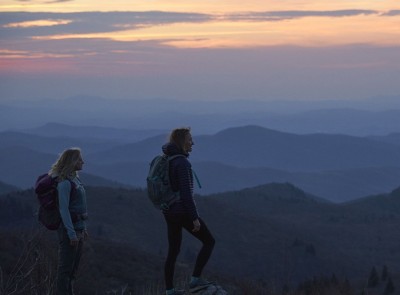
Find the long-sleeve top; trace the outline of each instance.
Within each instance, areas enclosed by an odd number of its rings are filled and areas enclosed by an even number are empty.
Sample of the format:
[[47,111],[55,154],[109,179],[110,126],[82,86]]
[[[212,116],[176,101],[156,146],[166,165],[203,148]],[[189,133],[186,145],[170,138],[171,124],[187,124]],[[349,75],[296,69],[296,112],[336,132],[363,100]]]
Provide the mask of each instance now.
[[188,214],[193,221],[199,218],[199,216],[193,195],[193,179],[192,168],[190,163],[187,158],[189,154],[186,154],[182,151],[173,143],[169,143],[162,146],[163,153],[169,156],[180,154],[184,155],[184,157],[178,157],[171,160],[169,168],[169,175],[170,179],[171,187],[173,191],[179,191],[180,196],[180,200],[176,203],[172,204],[168,210],[164,210],[163,213],[167,215],[174,214]]
[[[67,233],[70,239],[76,239],[77,237],[76,230],[86,230],[87,209],[86,196],[85,190],[81,182],[78,177],[75,177],[70,180],[66,179],[58,183],[57,190],[58,188],[58,194],[59,208],[63,225],[67,231]],[[73,182],[76,189],[73,191],[71,181]],[[73,192],[71,195],[71,191]]]

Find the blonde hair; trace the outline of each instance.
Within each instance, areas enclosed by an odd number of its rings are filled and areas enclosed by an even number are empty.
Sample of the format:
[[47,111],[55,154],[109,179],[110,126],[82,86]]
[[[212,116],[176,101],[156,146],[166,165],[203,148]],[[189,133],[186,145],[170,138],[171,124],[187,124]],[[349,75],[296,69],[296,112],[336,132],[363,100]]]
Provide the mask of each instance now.
[[54,174],[58,175],[59,179],[59,180],[63,180],[67,178],[72,178],[78,175],[78,174],[75,167],[80,158],[81,154],[81,152],[80,148],[70,148],[65,150],[64,150],[57,160],[52,166],[50,172],[49,170],[49,174]]
[[170,135],[169,141],[172,143],[174,143],[177,147],[183,151],[184,151],[185,140],[187,135],[189,134],[191,130],[190,127],[183,127],[181,128],[177,128],[172,131]]

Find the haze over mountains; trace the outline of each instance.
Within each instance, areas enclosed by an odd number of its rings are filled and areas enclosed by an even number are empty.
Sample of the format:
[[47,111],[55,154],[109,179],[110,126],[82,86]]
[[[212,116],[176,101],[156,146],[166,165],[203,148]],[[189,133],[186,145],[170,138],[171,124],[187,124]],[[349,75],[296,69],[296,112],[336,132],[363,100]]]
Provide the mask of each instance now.
[[180,101],[168,99],[140,100],[136,99],[128,100],[109,99],[99,97],[77,96],[72,98],[62,99],[45,99],[33,101],[11,101],[3,100],[0,104],[0,130],[23,129],[41,126],[49,122],[57,122],[70,125],[89,126],[116,127],[120,129],[146,130],[153,129],[160,129],[167,130],[183,125],[191,125],[196,134],[212,134],[227,128],[246,125],[257,125],[272,129],[294,133],[336,133],[360,136],[375,135],[385,135],[395,132],[399,132],[400,118],[400,97],[376,97],[361,100],[279,101],[259,101],[251,100],[221,101],[217,99],[206,101]]
[[[107,100],[91,98],[75,98],[40,106],[36,103],[0,106],[0,234],[14,229],[31,228],[36,208],[32,187],[38,175],[47,172],[61,151],[72,146],[81,146],[85,162],[81,177],[87,189],[92,236],[111,252],[129,245],[130,253],[139,253],[151,262],[152,269],[143,269],[152,278],[160,276],[155,270],[165,252],[165,245],[160,242],[160,236],[165,236],[161,214],[152,208],[143,189],[151,158],[159,154],[171,128],[191,125],[195,144],[189,158],[203,188],[194,187],[199,209],[216,236],[217,246],[210,265],[211,271],[223,274],[229,269],[230,275],[254,279],[265,278],[274,283],[294,285],[313,276],[339,274],[343,279],[348,277],[355,286],[363,286],[372,266],[388,266],[394,280],[399,281],[398,249],[400,166],[400,107],[389,110],[372,101],[357,108],[349,104],[333,108],[327,101],[307,108],[302,105],[233,102],[229,104],[222,102],[186,104],[169,101],[157,106],[155,111],[153,103],[113,105]],[[197,244],[186,236],[180,262],[192,261]],[[128,279],[123,274],[113,279],[113,283],[124,284]],[[113,267],[120,269],[124,262],[120,260],[112,262]],[[105,273],[116,273],[107,266],[101,270]],[[92,260],[97,263],[102,259],[97,257]],[[112,282],[104,281],[108,288]]]
[[[199,135],[194,137],[195,145],[190,158],[203,186],[197,193],[204,194],[235,190],[271,182],[289,182],[314,195],[336,202],[340,202],[389,191],[398,186],[400,177],[400,151],[395,134],[387,136],[361,137],[333,134],[295,134],[277,131],[257,126],[242,126],[223,130],[212,135]],[[47,171],[56,158],[58,153],[67,147],[78,146],[82,148],[86,162],[84,172],[105,179],[104,185],[111,182],[133,187],[144,187],[149,163],[153,157],[161,152],[161,146],[167,141],[167,134],[162,130],[136,130],[53,124],[48,124],[42,127],[26,130],[0,132],[0,164],[3,168],[0,172],[0,181],[19,188],[30,188],[38,174]],[[72,136],[71,130],[76,130],[76,137]]]
[[351,200],[366,196],[390,191],[400,183],[400,99],[396,97],[378,97],[364,100],[303,102],[286,101],[200,101],[188,102],[168,100],[131,101],[82,96],[59,100],[48,100],[19,102],[3,101],[0,110],[0,163],[1,167],[0,180],[9,185],[21,188],[30,188],[38,173],[48,170],[60,151],[68,147],[77,146],[82,148],[86,162],[84,172],[111,182],[132,187],[144,187],[149,161],[161,151],[161,145],[166,142],[169,129],[181,126],[191,126],[195,144],[190,158],[203,186],[197,193],[204,194],[235,190],[271,182],[290,182],[310,193],[335,202]]

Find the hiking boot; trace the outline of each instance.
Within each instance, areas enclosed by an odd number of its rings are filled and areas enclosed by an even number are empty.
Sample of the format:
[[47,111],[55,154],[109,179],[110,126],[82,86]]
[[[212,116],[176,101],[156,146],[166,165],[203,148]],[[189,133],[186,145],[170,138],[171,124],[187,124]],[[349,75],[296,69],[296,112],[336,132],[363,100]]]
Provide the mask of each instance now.
[[210,282],[201,278],[200,278],[194,282],[189,284],[190,292],[192,293],[196,293],[209,287],[209,286],[214,284],[214,282]]

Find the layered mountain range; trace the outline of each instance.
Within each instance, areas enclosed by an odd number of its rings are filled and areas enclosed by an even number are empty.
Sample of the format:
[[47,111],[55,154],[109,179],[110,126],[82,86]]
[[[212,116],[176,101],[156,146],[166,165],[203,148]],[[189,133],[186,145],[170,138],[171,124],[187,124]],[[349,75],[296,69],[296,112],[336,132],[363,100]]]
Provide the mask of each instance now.
[[[270,183],[270,184],[224,193],[195,197],[200,214],[207,224],[217,241],[215,249],[207,270],[233,277],[257,279],[264,279],[270,283],[295,285],[299,282],[317,276],[331,277],[333,273],[339,278],[348,278],[354,286],[362,285],[367,278],[372,267],[380,268],[387,267],[394,282],[398,282],[400,270],[398,262],[400,258],[398,248],[400,237],[397,233],[400,226],[400,188],[386,194],[361,198],[356,201],[339,204],[331,203],[309,194],[288,183]],[[104,244],[110,243],[134,248],[135,252],[161,257],[165,257],[167,249],[166,226],[161,213],[153,207],[144,190],[88,186],[87,191],[89,214],[89,227],[92,238],[102,240]],[[32,189],[13,193],[0,195],[0,229],[4,228],[13,231],[23,228],[39,228],[35,215],[37,205]],[[189,235],[185,233],[179,263],[192,263],[200,244]],[[123,267],[125,262],[119,260],[118,264]]]
[[[202,189],[195,191],[202,195],[240,189],[273,182],[289,182],[308,192],[331,201],[340,202],[356,199],[368,195],[391,191],[400,184],[400,153],[398,135],[360,137],[347,135],[314,133],[301,135],[277,131],[258,126],[242,126],[226,129],[211,135],[194,134],[194,146],[190,159],[202,185]],[[144,187],[149,163],[154,156],[161,153],[161,147],[167,140],[167,133],[161,130],[122,130],[111,128],[49,124],[40,128],[15,131],[5,131],[0,133],[0,181],[23,189],[31,187],[39,174],[47,171],[63,149],[74,146],[81,147],[85,161],[84,172],[103,179],[106,186],[111,182],[132,187]],[[100,185],[99,179],[95,184]]]

